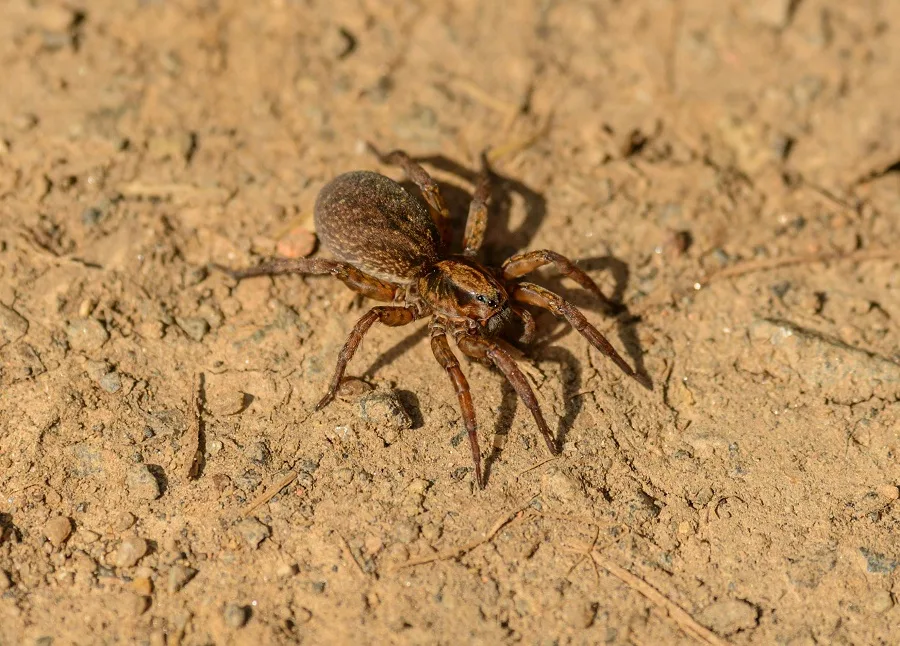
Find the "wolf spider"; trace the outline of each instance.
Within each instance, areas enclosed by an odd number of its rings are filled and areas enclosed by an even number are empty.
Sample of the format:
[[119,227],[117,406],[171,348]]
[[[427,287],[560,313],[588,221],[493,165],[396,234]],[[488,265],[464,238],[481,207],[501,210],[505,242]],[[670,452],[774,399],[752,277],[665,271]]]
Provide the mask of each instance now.
[[572,305],[554,292],[519,278],[545,265],[551,265],[609,306],[609,302],[594,281],[567,258],[550,250],[527,251],[513,255],[498,268],[488,268],[475,260],[485,234],[491,174],[485,154],[469,209],[461,254],[450,253],[450,213],[434,179],[418,164],[400,149],[384,155],[369,143],[369,148],[381,162],[400,166],[424,195],[424,205],[396,182],[374,171],[350,171],[332,180],[318,193],[314,213],[316,233],[337,260],[319,258],[275,259],[251,268],[235,270],[217,266],[236,279],[265,275],[287,274],[332,275],[356,292],[372,299],[392,304],[372,307],[355,325],[340,352],[328,392],[315,407],[317,411],[332,401],[340,386],[345,369],[370,327],[376,322],[395,328],[431,315],[429,330],[433,354],[453,384],[468,434],[478,487],[484,488],[475,412],[468,383],[448,342],[449,335],[463,354],[493,363],[502,372],[531,413],[552,455],[560,453],[533,391],[507,348],[495,338],[513,315],[522,322],[522,342],[527,343],[534,337],[535,323],[526,306],[541,307],[566,320],[598,350],[610,358],[627,375],[649,388],[648,380],[634,372],[604,336]]

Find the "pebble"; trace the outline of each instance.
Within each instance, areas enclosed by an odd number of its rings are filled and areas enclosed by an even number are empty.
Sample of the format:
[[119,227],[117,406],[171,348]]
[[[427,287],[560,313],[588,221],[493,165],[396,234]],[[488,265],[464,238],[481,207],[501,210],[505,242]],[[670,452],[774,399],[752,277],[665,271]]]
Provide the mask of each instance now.
[[744,601],[735,599],[726,599],[712,603],[696,616],[697,621],[706,626],[716,633],[726,636],[730,635],[740,630],[745,630],[755,626],[758,619],[758,610],[752,605]]
[[251,469],[237,476],[233,480],[234,484],[240,489],[245,492],[250,493],[256,490],[262,483],[262,476],[256,471]]
[[212,475],[211,479],[214,485],[218,491],[223,492],[230,487],[232,483],[231,479],[228,475],[221,473],[217,473]]
[[254,442],[245,449],[245,456],[253,463],[260,466],[265,466],[271,461],[271,453],[265,442]]
[[113,566],[120,568],[132,567],[137,564],[140,559],[148,552],[149,546],[146,540],[135,536],[124,537],[119,546],[113,558]]
[[150,607],[151,601],[150,597],[133,593],[126,593],[126,606],[130,615],[141,615]]
[[136,520],[135,516],[131,513],[127,511],[121,511],[111,521],[110,526],[113,531],[119,533],[126,531],[132,527],[135,524]]
[[168,582],[168,592],[174,593],[179,591],[192,579],[196,576],[198,570],[186,566],[178,565],[174,565],[169,569]]
[[276,253],[280,256],[287,258],[300,258],[305,257],[311,254],[315,248],[316,242],[316,235],[304,227],[295,227],[288,231],[276,244]]
[[223,614],[225,620],[228,625],[234,628],[242,628],[248,621],[250,612],[248,607],[235,604],[229,604],[224,607]]
[[206,392],[207,400],[206,407],[209,412],[218,416],[236,415],[243,411],[246,407],[245,401],[247,397],[239,388],[221,387],[214,380],[207,388]]
[[118,372],[112,371],[102,376],[99,381],[101,388],[110,394],[115,393],[122,389],[122,381]]
[[565,473],[557,467],[550,467],[542,474],[541,481],[541,486],[542,492],[550,498],[555,498],[568,506],[573,504],[580,499],[583,493],[580,483],[576,480]]
[[73,21],[73,10],[63,6],[49,4],[41,7],[36,14],[36,18],[41,27],[52,32],[64,32],[69,29]]
[[0,304],[0,347],[17,340],[27,333],[29,326],[28,321],[14,310],[4,305]]
[[197,285],[207,278],[208,272],[206,268],[202,266],[188,268],[184,274],[183,282],[186,287]]
[[40,121],[38,116],[32,113],[20,113],[12,118],[11,122],[14,127],[21,131],[27,131],[32,129],[38,125]]
[[574,628],[582,630],[588,628],[593,624],[596,613],[596,605],[586,600],[580,599],[576,599],[565,604],[563,610],[565,621]]
[[406,493],[424,495],[433,484],[428,480],[423,478],[416,478],[406,487]]
[[410,554],[408,548],[404,545],[399,543],[395,543],[388,546],[383,553],[383,557],[385,562],[392,566],[402,565],[408,561]]
[[140,464],[131,468],[127,474],[125,480],[130,496],[145,501],[151,501],[160,497],[161,493],[160,485],[156,478],[145,464]]
[[870,597],[868,605],[873,612],[880,614],[886,612],[892,608],[894,604],[890,591],[886,590],[878,590]]
[[900,490],[897,486],[893,485],[882,485],[877,488],[877,492],[882,496],[886,498],[891,501],[896,500],[900,497]]
[[4,570],[0,570],[0,591],[4,591],[10,589],[13,585],[12,581],[9,576]]
[[149,596],[152,594],[153,588],[152,582],[150,578],[146,576],[137,576],[132,581],[130,587],[136,593],[143,596]]
[[299,570],[297,565],[293,563],[281,563],[276,567],[275,573],[278,578],[286,579],[291,577],[295,575]]
[[81,218],[84,225],[89,227],[97,224],[103,216],[103,212],[99,209],[95,207],[89,207],[82,211]]
[[338,398],[345,402],[356,401],[373,390],[372,386],[366,382],[358,378],[352,377],[348,377],[343,381],[337,394]]
[[883,554],[866,548],[860,548],[859,551],[864,560],[867,572],[877,574],[891,574],[900,564],[899,562]]
[[100,321],[92,318],[83,318],[72,321],[67,327],[66,331],[69,341],[70,346],[75,350],[85,352],[96,350],[104,345],[110,336],[105,327]]
[[363,396],[359,403],[359,414],[362,419],[373,424],[382,429],[391,429],[395,431],[406,430],[412,428],[413,424],[412,418],[403,406],[396,393],[392,391],[377,390]]
[[99,382],[102,377],[111,371],[111,367],[107,362],[102,360],[98,361],[88,360],[84,364],[86,374],[93,380]]
[[236,524],[237,531],[244,540],[252,549],[256,549],[261,543],[271,535],[271,530],[265,525],[255,518],[247,518],[240,521]]
[[755,5],[754,12],[756,20],[768,26],[780,29],[786,27],[790,20],[793,9],[794,0],[759,0]]
[[84,529],[80,529],[78,533],[78,537],[83,543],[87,544],[91,544],[95,542],[100,538],[99,534],[90,530]]
[[210,329],[209,323],[205,319],[198,317],[176,317],[175,322],[189,338],[195,341],[200,342]]
[[411,520],[405,520],[399,522],[396,524],[392,533],[395,540],[402,544],[410,544],[418,538],[420,531],[420,526],[415,522]]
[[72,531],[72,522],[70,518],[66,517],[55,517],[47,522],[44,527],[44,534],[53,546],[58,547],[62,545],[69,537]]
[[426,523],[421,529],[421,534],[428,542],[432,543],[441,537],[443,528],[440,524],[432,523]]
[[332,479],[337,486],[348,486],[352,481],[355,474],[354,469],[347,467],[344,467],[333,470],[332,474]]
[[211,455],[217,455],[224,447],[223,441],[216,439],[210,441],[207,445],[207,452]]

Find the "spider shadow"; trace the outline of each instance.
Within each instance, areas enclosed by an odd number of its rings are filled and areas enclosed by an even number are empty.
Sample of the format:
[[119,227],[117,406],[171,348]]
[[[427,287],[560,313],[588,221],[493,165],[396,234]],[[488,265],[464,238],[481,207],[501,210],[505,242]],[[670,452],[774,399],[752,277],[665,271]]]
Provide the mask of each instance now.
[[[644,364],[644,353],[637,334],[636,325],[642,319],[631,314],[627,306],[621,302],[630,277],[630,271],[626,262],[611,256],[585,258],[578,261],[579,267],[589,273],[606,270],[610,271],[614,279],[614,288],[610,297],[611,307],[606,306],[584,290],[572,288],[565,284],[565,278],[557,274],[540,277],[540,283],[549,289],[557,293],[580,309],[599,313],[615,319],[618,336],[634,370],[649,390],[653,391],[653,381]],[[574,331],[567,325],[564,329],[554,340]]]
[[[547,212],[546,198],[520,181],[500,174],[491,168],[491,195],[485,240],[479,253],[480,259],[490,266],[497,266],[505,259],[529,246]],[[438,182],[450,210],[454,225],[451,249],[460,249],[469,205],[473,194],[456,186],[442,182]],[[478,173],[442,155],[416,157],[416,161],[448,173],[472,183],[476,180]],[[524,203],[525,216],[517,226],[512,225],[512,194],[520,195]]]
[[[563,447],[567,434],[583,407],[582,399],[579,395],[582,383],[580,365],[574,355],[566,349],[558,346],[547,346],[543,341],[532,345],[540,359],[557,363],[563,367],[563,391],[564,411],[562,416],[558,419],[555,436],[556,446]],[[509,432],[518,407],[518,396],[510,384],[504,380],[501,401],[492,433],[492,444],[491,451],[484,462],[484,478],[488,482],[494,463],[499,459],[508,440]],[[540,449],[544,445],[539,433],[534,443]],[[526,443],[526,448],[531,449],[532,445]]]
[[363,379],[371,379],[379,371],[392,363],[428,336],[428,326],[423,325],[406,336],[377,358],[366,370],[360,377]]

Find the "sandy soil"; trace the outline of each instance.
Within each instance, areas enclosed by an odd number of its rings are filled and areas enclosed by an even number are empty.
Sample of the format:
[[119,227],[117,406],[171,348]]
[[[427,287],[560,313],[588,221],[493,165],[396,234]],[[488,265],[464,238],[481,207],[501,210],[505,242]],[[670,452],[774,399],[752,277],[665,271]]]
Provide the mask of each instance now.
[[[888,1],[520,0],[514,3],[238,0],[3,0],[0,39],[0,644],[456,643],[595,644],[897,643],[900,639],[900,436],[900,110],[900,3]],[[203,268],[212,260],[242,267],[275,254],[288,232],[308,225],[317,190],[338,172],[366,167],[401,177],[361,151],[365,138],[427,158],[461,226],[480,150],[492,146],[498,175],[484,258],[494,264],[518,249],[551,247],[576,259],[628,311],[612,319],[550,270],[538,279],[572,299],[655,384],[648,394],[552,316],[538,316],[541,335],[522,361],[565,451],[552,461],[529,415],[498,372],[466,362],[490,474],[486,491],[473,490],[471,461],[452,388],[430,352],[424,326],[373,330],[349,368],[355,379],[332,406],[314,414],[344,337],[367,305],[332,280],[292,277],[235,282]]]

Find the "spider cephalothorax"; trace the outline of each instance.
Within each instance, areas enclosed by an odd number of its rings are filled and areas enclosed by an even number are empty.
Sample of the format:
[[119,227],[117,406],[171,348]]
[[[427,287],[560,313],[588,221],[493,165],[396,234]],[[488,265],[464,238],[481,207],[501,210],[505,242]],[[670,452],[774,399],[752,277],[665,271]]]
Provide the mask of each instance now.
[[637,374],[579,310],[555,293],[519,278],[549,263],[603,301],[608,302],[592,279],[565,257],[546,249],[515,254],[498,269],[488,268],[474,260],[485,234],[490,175],[485,156],[470,208],[461,255],[448,254],[449,212],[435,182],[424,169],[401,150],[384,155],[369,147],[384,163],[399,164],[424,195],[427,207],[388,177],[369,171],[353,171],[339,176],[323,187],[316,201],[315,216],[317,235],[337,259],[277,259],[245,270],[224,270],[235,278],[281,273],[332,274],[352,289],[373,299],[392,304],[373,307],[356,323],[338,357],[337,367],[326,396],[316,405],[318,410],[330,402],[338,391],[346,367],[370,326],[377,321],[389,326],[400,326],[430,315],[431,346],[436,359],[446,371],[455,389],[469,438],[478,486],[484,486],[474,408],[467,381],[447,341],[449,335],[465,355],[490,362],[501,370],[530,411],[552,454],[559,452],[532,389],[504,344],[496,338],[513,315],[523,322],[522,342],[528,342],[534,334],[534,322],[526,306],[543,308],[568,321],[596,348],[608,356],[627,374],[648,387],[648,380]]
[[502,283],[487,270],[472,259],[462,256],[456,256],[439,261],[430,266],[417,281],[418,294],[427,304],[433,313],[452,320],[463,319],[474,322],[484,323],[508,308],[508,295]]

